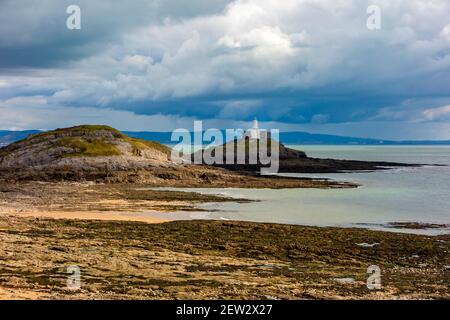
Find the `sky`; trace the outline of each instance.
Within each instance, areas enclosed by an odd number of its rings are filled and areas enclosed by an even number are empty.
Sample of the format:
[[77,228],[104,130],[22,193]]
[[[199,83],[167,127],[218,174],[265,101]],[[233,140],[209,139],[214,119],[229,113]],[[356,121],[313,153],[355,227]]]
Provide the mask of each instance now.
[[[213,0],[133,0],[125,1],[103,0],[0,0],[0,130],[48,129],[81,124],[108,124],[122,130],[137,131],[169,131],[179,128],[192,129],[194,120],[203,120],[205,128],[246,128],[256,116],[263,128],[388,139],[450,139],[450,0]],[[69,30],[66,25],[69,15],[66,10],[69,5],[78,5],[81,10],[81,29]],[[366,10],[372,4],[380,9],[380,28],[368,28],[366,21],[374,16]]]

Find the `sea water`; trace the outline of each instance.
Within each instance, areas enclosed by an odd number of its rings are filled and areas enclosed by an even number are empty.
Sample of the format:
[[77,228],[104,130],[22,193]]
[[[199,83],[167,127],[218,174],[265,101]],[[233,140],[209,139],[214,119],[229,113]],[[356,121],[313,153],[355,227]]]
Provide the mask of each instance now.
[[196,218],[282,223],[323,226],[364,227],[381,230],[430,234],[450,233],[450,229],[446,228],[419,230],[387,228],[387,224],[393,222],[412,222],[450,224],[450,146],[322,146],[290,146],[290,147],[303,150],[311,157],[342,159],[382,161],[425,164],[421,167],[401,167],[382,171],[327,174],[284,174],[289,176],[321,178],[358,183],[360,187],[353,189],[239,189],[235,188],[213,189],[176,189],[181,190],[258,200],[258,202],[244,203],[223,203],[205,204],[201,206],[206,212],[188,213],[188,218]]

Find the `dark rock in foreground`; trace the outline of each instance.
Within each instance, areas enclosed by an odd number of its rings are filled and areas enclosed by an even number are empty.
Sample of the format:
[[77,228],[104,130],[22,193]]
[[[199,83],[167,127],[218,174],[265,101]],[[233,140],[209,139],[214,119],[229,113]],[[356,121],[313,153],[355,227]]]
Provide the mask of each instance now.
[[[433,237],[372,231],[361,229],[326,228],[287,225],[212,221],[181,221],[159,224],[149,224],[134,222],[113,222],[0,217],[0,230],[3,241],[0,258],[3,262],[3,270],[0,274],[0,297],[47,299],[264,299],[268,297],[276,299],[450,299],[448,252],[450,248],[450,236]],[[67,265],[78,265],[81,271],[81,289],[76,291],[67,290]],[[381,289],[371,291],[367,286],[368,266],[377,265],[381,271]],[[359,243],[379,243],[372,247],[361,247]]]

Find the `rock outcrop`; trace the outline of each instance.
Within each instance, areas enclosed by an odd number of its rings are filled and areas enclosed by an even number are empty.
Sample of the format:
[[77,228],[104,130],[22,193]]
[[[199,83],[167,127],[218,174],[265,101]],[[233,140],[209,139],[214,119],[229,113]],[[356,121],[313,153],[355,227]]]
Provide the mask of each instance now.
[[[259,140],[258,139],[246,139],[237,139],[222,145],[213,147],[198,151],[191,156],[192,161],[196,157],[204,159],[205,154],[221,159],[219,155],[222,155],[222,161],[220,161],[226,165],[227,159],[226,155],[227,151],[233,152],[234,158],[232,165],[238,163],[238,158],[242,159],[240,163],[244,162],[245,165],[250,165],[255,163],[260,163],[260,153],[265,157],[270,157],[272,146],[275,146],[274,150],[277,150],[278,154],[280,160],[295,159],[303,159],[307,158],[306,154],[302,151],[289,148],[277,141],[269,138],[268,140],[263,139]],[[250,159],[250,152],[254,152],[253,159],[253,163]],[[239,153],[241,157],[238,157]]]
[[[214,158],[218,153],[224,155],[221,163],[214,163],[213,166],[220,167],[235,171],[250,171],[257,172],[263,167],[269,167],[265,164],[262,164],[259,158],[255,161],[250,161],[249,153],[250,147],[250,142],[254,144],[253,150],[257,155],[260,151],[269,157],[272,144],[277,144],[279,156],[279,161],[278,172],[285,173],[334,173],[348,171],[355,171],[380,170],[393,167],[410,166],[418,166],[415,164],[408,164],[389,162],[330,159],[325,159],[308,157],[305,152],[289,148],[277,141],[269,138],[268,140],[253,140],[245,139],[230,141],[225,144],[207,149],[198,151],[192,157],[193,161],[196,155],[198,159],[207,154]],[[231,163],[226,161],[226,151],[230,149],[234,149],[234,159]],[[241,149],[241,160],[239,163],[237,155],[240,147]],[[258,146],[263,143],[268,143],[260,150]],[[255,155],[252,160],[255,160]]]
[[85,125],[62,129],[31,135],[24,139],[0,149],[0,171],[4,173],[14,173],[25,175],[53,176],[55,175],[81,177],[95,176],[97,174],[108,174],[115,171],[126,171],[139,170],[154,167],[169,167],[174,165],[170,160],[170,148],[156,142],[130,138],[117,130],[107,126],[99,126]]

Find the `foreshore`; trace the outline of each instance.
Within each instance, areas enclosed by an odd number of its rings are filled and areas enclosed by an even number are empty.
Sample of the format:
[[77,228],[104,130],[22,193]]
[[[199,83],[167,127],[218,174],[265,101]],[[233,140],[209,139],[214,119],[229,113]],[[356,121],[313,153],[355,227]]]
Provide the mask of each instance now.
[[[450,278],[449,263],[450,235],[433,237],[371,231],[362,229],[324,228],[256,223],[212,221],[177,221],[153,224],[137,222],[33,218],[1,215],[0,220],[0,298],[9,299],[450,299]],[[381,269],[381,290],[370,290],[367,286],[367,267],[375,265]],[[68,266],[77,266],[80,271],[81,288],[75,291],[67,287]]]
[[189,180],[190,184],[177,179],[170,179],[164,183],[159,182],[143,184],[133,183],[61,182],[18,181],[12,182],[0,181],[0,214],[7,214],[23,216],[73,218],[78,215],[87,219],[145,221],[142,219],[147,219],[142,213],[155,211],[159,212],[202,211],[197,205],[207,202],[247,202],[251,200],[188,192],[161,190],[157,188],[162,186],[171,187],[223,187],[223,182],[235,187],[257,188],[354,188],[355,184],[323,180],[276,177],[251,177],[239,176],[234,180],[235,176],[231,175],[229,180],[214,179],[211,183]]
[[[133,184],[58,183],[22,182],[9,184],[2,182],[0,190],[0,298],[7,299],[417,299],[450,299],[450,263],[449,259],[450,235],[432,237],[352,228],[327,228],[229,221],[166,221],[164,212],[201,210],[196,205],[207,202],[249,201],[189,192],[156,190]],[[372,265],[380,266],[383,286],[378,291],[367,288],[367,268]],[[81,274],[81,286],[78,291],[67,288],[68,266],[79,266]],[[149,210],[160,212],[159,219],[148,215]]]

